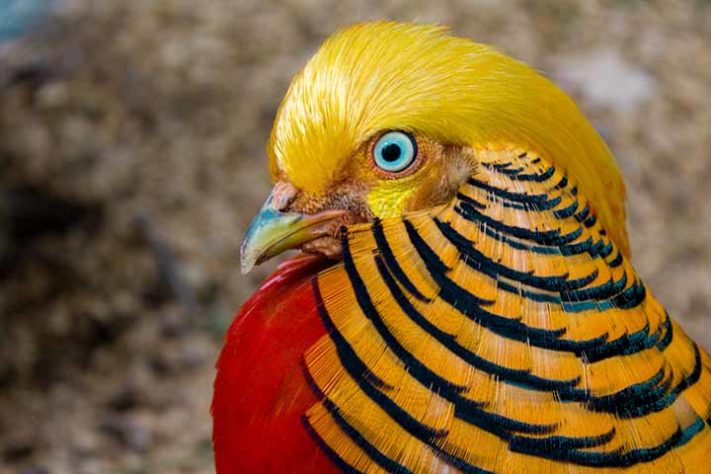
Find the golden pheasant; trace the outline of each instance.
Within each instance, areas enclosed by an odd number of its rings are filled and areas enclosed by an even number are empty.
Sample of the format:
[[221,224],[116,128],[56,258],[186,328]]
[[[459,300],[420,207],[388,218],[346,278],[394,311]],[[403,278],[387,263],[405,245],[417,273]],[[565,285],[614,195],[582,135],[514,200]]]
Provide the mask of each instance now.
[[218,366],[213,405],[215,463],[219,473],[272,472],[467,472],[474,473],[711,472],[711,358],[670,317],[632,268],[625,222],[623,180],[608,148],[568,96],[533,69],[487,46],[450,35],[441,27],[383,22],[354,25],[332,36],[294,79],[278,111],[267,149],[275,188],[248,230],[242,249],[243,271],[291,247],[313,254],[285,262],[243,306],[228,333]]

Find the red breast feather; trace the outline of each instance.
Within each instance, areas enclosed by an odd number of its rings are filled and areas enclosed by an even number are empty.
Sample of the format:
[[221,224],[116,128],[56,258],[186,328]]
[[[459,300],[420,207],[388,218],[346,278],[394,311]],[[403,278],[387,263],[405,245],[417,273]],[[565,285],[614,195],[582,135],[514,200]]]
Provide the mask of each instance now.
[[311,258],[300,258],[284,263],[272,274],[240,309],[226,336],[224,347],[218,360],[212,407],[215,462],[218,474],[263,472],[306,473],[325,473],[336,470],[304,427],[301,417],[317,400],[303,375],[303,353],[326,333],[317,315],[317,306],[310,280],[325,265],[322,260]]

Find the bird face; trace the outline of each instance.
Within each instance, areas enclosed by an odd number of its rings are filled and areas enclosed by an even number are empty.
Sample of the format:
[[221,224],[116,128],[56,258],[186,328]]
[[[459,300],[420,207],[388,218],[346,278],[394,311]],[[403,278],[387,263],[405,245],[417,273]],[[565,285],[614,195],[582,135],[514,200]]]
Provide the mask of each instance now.
[[336,260],[341,255],[340,227],[375,219],[392,217],[423,209],[428,209],[447,202],[454,196],[458,187],[472,172],[475,162],[471,148],[446,144],[421,134],[400,130],[386,130],[376,134],[355,149],[337,178],[332,181],[325,192],[313,193],[298,189],[289,179],[287,173],[279,172],[273,190],[262,209],[249,227],[242,249],[242,268],[245,273],[254,265],[262,262],[288,249],[297,247],[306,252],[320,254]]

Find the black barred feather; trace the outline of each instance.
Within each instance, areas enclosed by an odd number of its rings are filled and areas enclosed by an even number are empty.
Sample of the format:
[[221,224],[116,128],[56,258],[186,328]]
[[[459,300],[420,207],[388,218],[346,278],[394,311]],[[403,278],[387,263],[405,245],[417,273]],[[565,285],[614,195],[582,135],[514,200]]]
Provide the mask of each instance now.
[[691,341],[658,303],[596,218],[594,208],[566,174],[536,154],[513,151],[487,154],[476,174],[464,183],[451,203],[443,208],[351,227],[343,231],[343,263],[320,274],[314,282],[322,319],[330,334],[306,355],[306,372],[322,403],[304,421],[327,452],[345,467],[371,465],[386,472],[429,472],[446,467],[463,472],[571,472],[592,472],[599,468],[638,470],[642,472],[703,472],[703,460],[711,450],[711,362],[706,352]]

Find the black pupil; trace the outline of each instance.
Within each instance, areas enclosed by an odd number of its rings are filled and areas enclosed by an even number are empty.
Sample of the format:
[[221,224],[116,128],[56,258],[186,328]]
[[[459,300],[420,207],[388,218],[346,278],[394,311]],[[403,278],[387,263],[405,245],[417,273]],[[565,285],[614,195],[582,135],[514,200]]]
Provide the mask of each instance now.
[[392,143],[385,146],[382,150],[382,156],[385,161],[390,162],[395,162],[400,158],[402,151],[399,145],[394,143]]

